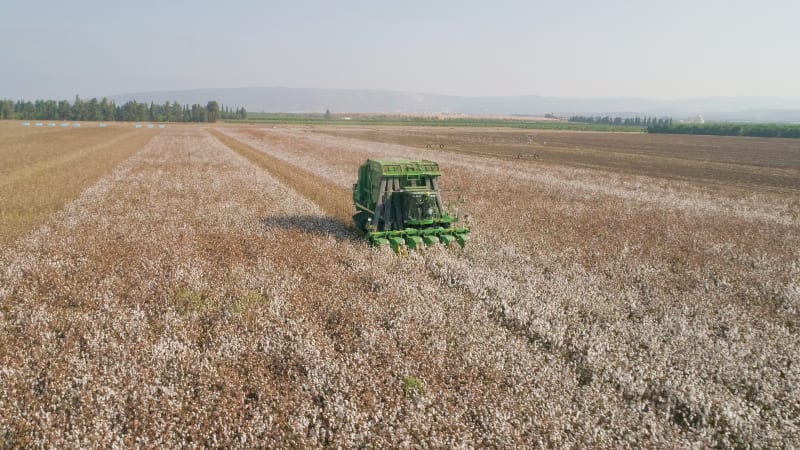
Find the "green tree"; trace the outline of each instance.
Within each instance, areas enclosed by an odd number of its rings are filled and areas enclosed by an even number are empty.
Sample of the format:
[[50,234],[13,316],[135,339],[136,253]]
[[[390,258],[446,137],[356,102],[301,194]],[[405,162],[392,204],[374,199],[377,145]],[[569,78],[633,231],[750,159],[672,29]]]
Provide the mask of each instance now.
[[0,116],[3,119],[12,119],[14,116],[14,106],[13,101],[9,100],[3,100],[0,106]]
[[181,122],[185,119],[183,119],[184,115],[184,111],[182,106],[177,100],[173,103],[172,110],[172,116],[174,121]]
[[84,117],[85,111],[85,107],[84,103],[77,94],[75,100],[72,106],[72,120],[86,120]]
[[166,101],[163,107],[164,111],[164,120],[168,122],[174,121],[173,120],[173,113],[171,105],[169,101]]
[[58,102],[56,120],[71,120],[72,110],[70,103],[66,100],[62,100]]
[[34,102],[27,101],[23,102],[19,102],[18,112],[19,116],[18,118],[23,120],[30,119],[34,118],[35,112],[35,107],[33,103]]
[[216,122],[220,117],[220,107],[217,101],[209,101],[206,108],[207,114],[207,122]]
[[137,111],[136,115],[137,119],[135,120],[144,121],[148,120],[149,112],[148,108],[146,103],[137,103]]
[[100,106],[98,101],[96,98],[92,98],[87,102],[86,107],[86,115],[85,120],[96,121],[102,120],[100,114]]
[[49,120],[53,120],[56,118],[57,108],[57,102],[53,100],[48,100],[44,102],[44,110],[43,119]]
[[107,121],[111,121],[115,120],[116,116],[116,108],[113,102],[110,102],[105,96],[100,103],[100,112],[101,120]]
[[193,122],[207,122],[207,113],[206,109],[202,106],[198,104],[193,104],[191,108],[191,113],[190,120]]

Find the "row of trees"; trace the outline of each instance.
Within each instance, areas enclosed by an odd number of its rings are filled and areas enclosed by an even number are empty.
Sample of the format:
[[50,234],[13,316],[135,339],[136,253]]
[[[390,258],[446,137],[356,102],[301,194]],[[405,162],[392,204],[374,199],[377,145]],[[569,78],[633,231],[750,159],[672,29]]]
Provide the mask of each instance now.
[[672,118],[664,117],[626,117],[594,116],[573,116],[569,118],[570,122],[615,125],[640,126],[646,127],[653,125],[671,125],[673,121]]
[[671,134],[687,134],[706,135],[729,136],[772,137],[795,138],[800,138],[800,125],[778,124],[734,124],[722,123],[688,124],[684,124],[652,125],[647,128],[648,133]]
[[247,112],[243,107],[232,110],[228,107],[222,106],[216,101],[210,101],[206,104],[181,105],[178,101],[160,104],[131,101],[119,106],[106,98],[99,100],[93,98],[87,101],[76,96],[73,104],[66,100],[48,100],[24,101],[0,100],[0,119],[35,120],[115,121],[191,122],[215,122],[220,119],[243,119],[247,117]]

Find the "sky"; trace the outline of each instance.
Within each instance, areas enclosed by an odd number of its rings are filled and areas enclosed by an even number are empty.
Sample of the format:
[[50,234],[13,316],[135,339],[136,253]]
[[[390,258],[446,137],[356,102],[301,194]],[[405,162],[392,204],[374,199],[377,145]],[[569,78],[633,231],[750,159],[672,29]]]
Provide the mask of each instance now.
[[468,96],[536,95],[579,98],[635,97],[658,99],[681,99],[720,96],[760,96],[800,98],[800,26],[800,3],[796,0],[642,0],[634,1],[408,0],[182,1],[26,1],[0,0],[0,98],[18,99],[96,97],[138,92],[207,88],[272,86],[316,88],[379,89]]

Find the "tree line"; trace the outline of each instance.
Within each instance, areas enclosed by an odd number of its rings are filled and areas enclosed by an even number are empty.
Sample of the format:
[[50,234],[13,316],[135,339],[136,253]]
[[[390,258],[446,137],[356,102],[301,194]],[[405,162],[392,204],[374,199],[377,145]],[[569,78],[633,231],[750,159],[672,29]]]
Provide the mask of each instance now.
[[653,125],[671,125],[674,119],[667,117],[652,117],[648,116],[642,117],[626,117],[594,116],[572,116],[569,119],[570,122],[613,125],[640,126],[646,127]]
[[771,137],[794,138],[800,138],[800,125],[780,124],[738,124],[720,123],[690,124],[686,124],[652,125],[646,128],[648,133],[671,134],[684,134],[707,135],[730,136]]
[[46,100],[26,101],[0,100],[0,119],[35,120],[111,121],[191,122],[215,122],[220,119],[243,119],[247,117],[246,109],[242,107],[234,109],[221,105],[216,101],[210,101],[205,105],[198,104],[182,105],[177,101],[160,104],[131,101],[119,106],[106,98],[99,100],[93,98],[87,101],[76,96],[73,104],[66,100]]

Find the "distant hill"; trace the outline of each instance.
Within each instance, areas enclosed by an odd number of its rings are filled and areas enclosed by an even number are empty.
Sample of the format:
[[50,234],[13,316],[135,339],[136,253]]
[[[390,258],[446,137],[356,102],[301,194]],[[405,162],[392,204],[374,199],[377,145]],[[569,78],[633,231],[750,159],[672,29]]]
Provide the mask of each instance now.
[[800,122],[800,99],[786,99],[770,97],[716,97],[669,101],[638,98],[567,98],[536,96],[470,97],[381,90],[322,89],[274,87],[206,89],[136,93],[109,96],[119,104],[131,100],[160,103],[177,101],[183,104],[204,103],[212,99],[232,108],[243,107],[252,112],[324,112],[327,108],[334,112],[391,113],[453,113],[495,115],[541,115],[552,113],[560,116],[581,115],[602,115],[623,116],[646,115],[668,116],[678,119],[691,116],[702,115],[708,120],[781,122]]

